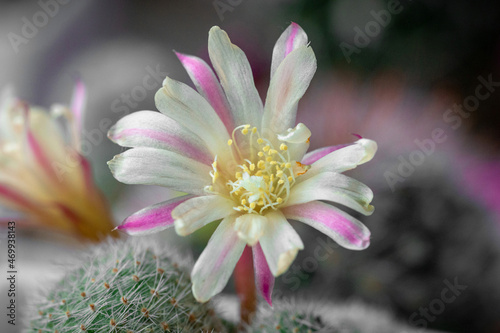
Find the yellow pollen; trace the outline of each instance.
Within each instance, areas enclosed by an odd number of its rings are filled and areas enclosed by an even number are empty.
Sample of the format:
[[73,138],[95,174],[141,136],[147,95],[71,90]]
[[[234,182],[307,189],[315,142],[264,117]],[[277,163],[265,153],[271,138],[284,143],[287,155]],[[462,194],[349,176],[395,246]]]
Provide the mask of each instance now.
[[[210,174],[214,183],[218,178],[222,178],[228,191],[231,198],[235,202],[233,209],[241,213],[264,214],[271,210],[277,210],[281,204],[286,203],[290,195],[290,190],[295,182],[297,174],[305,169],[299,164],[295,165],[289,153],[289,147],[284,141],[279,141],[275,144],[260,135],[258,128],[248,124],[236,127],[233,131],[232,137],[227,141],[227,145],[235,147],[233,152],[239,153],[235,158],[236,169],[230,164],[225,163],[218,168],[216,158],[212,165],[213,169]],[[215,186],[216,192],[220,187],[213,185],[204,187],[208,191],[213,191]],[[240,131],[242,135],[236,141],[235,132]],[[226,178],[227,174],[232,174],[235,176]]]

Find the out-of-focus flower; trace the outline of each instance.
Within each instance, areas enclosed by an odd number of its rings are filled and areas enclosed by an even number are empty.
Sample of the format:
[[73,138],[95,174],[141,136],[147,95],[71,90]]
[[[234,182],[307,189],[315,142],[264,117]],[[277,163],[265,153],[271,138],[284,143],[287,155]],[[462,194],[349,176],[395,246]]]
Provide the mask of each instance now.
[[294,22],[284,32],[275,45],[271,69],[271,80],[264,107],[256,90],[247,58],[239,48],[231,43],[226,33],[217,27],[210,29],[208,45],[210,58],[221,83],[207,64],[198,57],[177,54],[199,92],[167,77],[155,97],[157,107],[162,112],[142,111],[124,117],[109,131],[109,137],[120,145],[133,148],[115,157],[109,164],[114,176],[120,181],[130,184],[156,184],[189,193],[189,195],[148,207],[127,218],[118,228],[132,234],[144,234],[174,226],[179,235],[187,235],[209,223],[222,219],[192,271],[193,292],[198,301],[205,302],[223,289],[246,246],[252,246],[257,286],[270,304],[274,278],[287,271],[297,254],[304,246],[299,236],[286,219],[298,220],[318,229],[346,248],[360,250],[369,246],[370,232],[362,223],[337,208],[318,200],[336,202],[367,215],[373,213],[371,190],[365,185],[340,173],[371,160],[377,148],[375,142],[362,138],[352,144],[327,147],[305,154],[309,146],[311,132],[304,124],[295,122],[298,102],[307,89],[316,69],[316,61],[305,32]]
[[95,241],[109,234],[114,226],[105,200],[93,182],[90,164],[81,154],[79,149],[80,141],[79,135],[81,115],[85,100],[85,87],[79,82],[76,86],[72,109],[59,105],[54,105],[50,111],[31,106],[13,96],[9,90],[4,91],[1,101],[0,118],[0,203],[9,209],[21,214],[20,220],[31,226],[48,228],[80,238]]

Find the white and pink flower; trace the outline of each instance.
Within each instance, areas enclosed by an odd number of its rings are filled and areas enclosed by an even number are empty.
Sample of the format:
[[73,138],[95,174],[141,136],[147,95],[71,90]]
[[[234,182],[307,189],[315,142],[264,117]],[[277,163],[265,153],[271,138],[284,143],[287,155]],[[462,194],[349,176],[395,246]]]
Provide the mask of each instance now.
[[[80,150],[81,119],[85,102],[85,86],[78,81],[71,107],[55,104],[50,111],[39,107],[31,106],[15,97],[10,90],[5,90],[0,100],[0,205],[10,210],[20,225],[32,228],[45,228],[85,240],[98,241],[108,236],[114,226],[111,213],[104,197],[93,181],[91,166]],[[5,223],[13,218],[1,216],[0,223]]]
[[108,162],[116,179],[127,184],[147,184],[164,186],[189,194],[148,207],[130,216],[117,228],[131,234],[145,234],[173,227],[179,235],[185,236],[212,222],[222,220],[192,270],[193,292],[197,300],[205,302],[224,288],[246,246],[252,246],[257,287],[270,304],[274,278],[286,271],[304,245],[287,219],[301,221],[324,233],[348,249],[361,250],[369,246],[370,232],[362,223],[335,207],[322,201],[336,202],[366,215],[371,215],[373,193],[367,186],[341,173],[371,160],[377,148],[375,142],[362,138],[351,144],[323,148],[306,154],[312,132],[303,124],[295,124],[298,103],[305,92],[316,70],[316,60],[305,33],[298,24],[292,23],[279,38],[273,50],[270,85],[264,106],[255,87],[250,66],[244,53],[230,41],[226,33],[218,27],[210,29],[208,45],[210,58],[216,73],[200,58],[176,53],[198,91],[167,77],[155,97],[156,105],[161,112],[141,111],[122,118],[109,132],[109,138],[123,147],[133,147]]

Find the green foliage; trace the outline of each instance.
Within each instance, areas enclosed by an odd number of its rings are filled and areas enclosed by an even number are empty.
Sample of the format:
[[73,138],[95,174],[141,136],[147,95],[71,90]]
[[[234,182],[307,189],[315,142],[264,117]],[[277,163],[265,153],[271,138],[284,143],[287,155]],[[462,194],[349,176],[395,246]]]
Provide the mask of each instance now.
[[188,271],[178,265],[179,260],[174,259],[171,254],[158,246],[145,245],[143,241],[130,241],[110,242],[97,246],[79,268],[70,272],[56,285],[36,305],[37,314],[31,319],[29,332],[125,332],[178,332],[223,331],[222,327],[210,303],[200,304],[194,298],[191,292],[191,283]]

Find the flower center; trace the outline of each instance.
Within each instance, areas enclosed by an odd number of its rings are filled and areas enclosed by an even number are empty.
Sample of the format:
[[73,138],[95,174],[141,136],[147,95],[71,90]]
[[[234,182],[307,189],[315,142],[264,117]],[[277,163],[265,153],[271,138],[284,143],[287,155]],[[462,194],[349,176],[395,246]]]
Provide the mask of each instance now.
[[[243,125],[233,129],[232,140],[228,140],[228,145],[233,147],[243,162],[237,166],[234,176],[226,180],[225,184],[230,196],[235,202],[234,210],[243,212],[260,214],[269,209],[276,210],[279,205],[286,202],[290,194],[290,189],[295,182],[294,167],[301,164],[290,160],[290,155],[287,145],[283,142],[279,141],[280,146],[277,150],[270,141],[261,137],[256,127],[251,128],[251,125]],[[219,169],[215,158],[211,174],[214,184],[219,176]],[[237,131],[241,132],[243,140],[239,140],[239,146],[235,137]],[[245,143],[245,152],[240,148]]]

